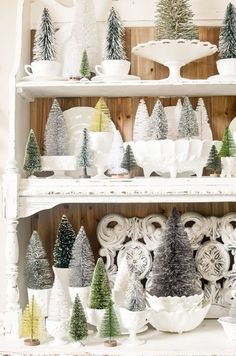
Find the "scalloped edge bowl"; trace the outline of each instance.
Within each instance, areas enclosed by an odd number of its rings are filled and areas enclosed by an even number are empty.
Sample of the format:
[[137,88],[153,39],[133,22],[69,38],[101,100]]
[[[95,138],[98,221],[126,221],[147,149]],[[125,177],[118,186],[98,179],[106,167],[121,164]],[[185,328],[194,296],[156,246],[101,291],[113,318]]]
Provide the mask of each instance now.
[[153,296],[148,293],[147,294],[147,300],[149,304],[152,309],[158,312],[161,311],[171,312],[184,311],[188,311],[193,309],[197,307],[202,301],[204,294],[205,293],[198,294],[192,295],[194,296],[170,297],[172,296],[164,297],[159,297]]

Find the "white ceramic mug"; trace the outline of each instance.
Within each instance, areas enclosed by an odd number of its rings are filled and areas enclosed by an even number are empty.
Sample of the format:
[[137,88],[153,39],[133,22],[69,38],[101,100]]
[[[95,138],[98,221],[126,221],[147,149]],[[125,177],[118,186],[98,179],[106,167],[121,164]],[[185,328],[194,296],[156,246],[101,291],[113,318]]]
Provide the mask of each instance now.
[[60,68],[61,70],[60,64],[59,62],[46,60],[41,60],[43,61],[34,61],[29,65],[25,65],[24,67],[25,71],[29,76],[46,77],[56,77],[60,75]]
[[101,65],[96,65],[95,68],[97,74],[100,75],[110,75],[114,76],[123,75],[128,75],[130,68],[130,62],[125,60],[106,60],[102,61]]
[[236,75],[236,58],[230,58],[226,59],[221,59],[216,62],[217,68],[218,71],[220,75]]

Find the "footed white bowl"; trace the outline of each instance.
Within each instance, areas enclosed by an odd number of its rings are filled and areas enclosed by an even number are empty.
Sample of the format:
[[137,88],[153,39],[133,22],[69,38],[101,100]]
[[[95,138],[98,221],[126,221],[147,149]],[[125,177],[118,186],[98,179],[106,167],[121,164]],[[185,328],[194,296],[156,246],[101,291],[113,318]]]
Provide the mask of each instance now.
[[119,316],[120,324],[122,329],[128,330],[129,334],[129,339],[125,341],[125,344],[132,346],[135,345],[140,345],[145,343],[145,340],[143,339],[138,338],[136,334],[137,334],[139,330],[143,328],[148,322],[149,311],[148,310],[140,311],[133,312],[121,307],[119,309]]
[[156,311],[161,311],[163,310],[168,312],[187,311],[197,307],[201,302],[203,298],[203,293],[187,297],[186,296],[178,297],[161,297],[151,296],[148,292],[147,294],[147,300],[151,308]]
[[106,309],[96,309],[86,308],[87,322],[92,325],[96,326],[97,330],[99,331],[100,326],[102,322]]
[[47,319],[46,322],[46,328],[48,332],[54,339],[50,344],[57,346],[63,345],[67,343],[68,341],[66,340],[67,336],[68,322],[66,321],[53,320]]
[[229,317],[225,317],[218,319],[218,322],[223,326],[226,336],[231,340],[236,340],[236,323],[232,323],[231,320],[233,320]]

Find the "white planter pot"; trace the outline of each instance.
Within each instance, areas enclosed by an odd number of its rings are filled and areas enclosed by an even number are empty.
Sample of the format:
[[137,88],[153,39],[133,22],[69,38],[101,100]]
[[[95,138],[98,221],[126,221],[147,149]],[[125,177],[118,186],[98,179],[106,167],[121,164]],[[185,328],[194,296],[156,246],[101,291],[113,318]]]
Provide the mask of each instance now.
[[92,325],[96,326],[97,330],[99,331],[100,326],[104,316],[106,309],[96,309],[86,308],[87,322]]
[[218,322],[223,326],[226,336],[231,340],[236,340],[236,323],[232,323],[232,319],[229,317],[226,317],[218,319]]
[[184,332],[192,330],[199,326],[204,319],[208,312],[210,308],[210,304],[203,307],[200,306],[188,311],[179,311],[175,312],[159,311],[152,310],[150,314],[149,323],[155,328],[160,331],[178,333],[180,334]]
[[236,58],[229,58],[227,59],[221,59],[216,62],[217,68],[218,71],[220,75],[225,76],[229,76],[231,75],[236,76]]
[[97,170],[97,176],[94,177],[97,178],[109,178],[103,174],[109,167],[109,163],[110,151],[112,146],[113,138],[113,132],[90,132],[91,146],[95,156],[94,159],[94,165],[96,166]]
[[229,177],[236,176],[236,157],[223,157],[221,158],[221,162],[222,168],[221,177]]
[[71,302],[71,301],[68,288],[69,288],[69,268],[59,268],[54,266],[52,267],[56,278],[58,278],[61,283],[62,286],[64,290],[65,297],[66,297],[69,304],[70,306]]
[[46,321],[46,327],[48,332],[54,339],[50,344],[57,346],[63,345],[67,343],[68,341],[66,340],[67,336],[68,322],[66,321],[56,321],[48,319]]
[[186,296],[178,297],[160,297],[152,296],[148,293],[146,293],[147,297],[147,301],[149,305],[153,310],[157,311],[161,311],[163,310],[168,312],[187,311],[197,307],[201,302],[203,298],[204,294],[202,293],[187,297]]
[[131,346],[136,345],[140,345],[146,342],[145,341],[145,340],[137,338],[137,332],[142,328],[148,323],[148,316],[149,312],[147,310],[143,311],[138,311],[136,312],[130,311],[124,308],[119,308],[119,316],[121,327],[122,328],[128,330],[130,335],[129,339],[125,342],[126,344]]
[[42,171],[54,171],[54,176],[51,177],[54,178],[69,178],[69,177],[65,175],[65,171],[74,171],[77,169],[76,164],[76,156],[41,156]]
[[125,60],[105,60],[103,61],[102,61],[101,65],[96,65],[95,68],[97,74],[102,76],[106,75],[111,76],[118,76],[127,75],[129,72],[131,63],[129,61]]
[[60,63],[56,61],[42,60],[38,61],[34,61],[29,65],[25,65],[24,70],[25,68],[25,71],[29,76],[42,77],[49,78],[55,78],[59,76],[60,75],[61,67]]
[[89,297],[91,287],[90,286],[88,287],[69,287],[69,292],[71,300],[72,304],[73,303],[77,294],[78,294],[81,302],[85,310],[87,308]]
[[48,308],[51,290],[53,288],[47,289],[38,290],[27,288],[28,294],[28,298],[30,301],[33,295],[34,297],[36,302],[40,309],[40,311],[43,317],[47,317],[48,315]]

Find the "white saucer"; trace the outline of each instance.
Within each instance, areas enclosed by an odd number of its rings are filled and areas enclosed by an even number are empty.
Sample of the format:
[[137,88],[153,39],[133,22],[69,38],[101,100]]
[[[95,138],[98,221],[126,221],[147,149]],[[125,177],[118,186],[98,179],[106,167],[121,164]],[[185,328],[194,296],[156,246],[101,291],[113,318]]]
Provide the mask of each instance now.
[[34,81],[32,82],[37,81],[38,83],[38,81],[42,82],[53,81],[63,81],[67,80],[63,77],[49,77],[35,76],[31,75],[33,76],[26,76],[21,79],[21,81]]
[[236,82],[236,75],[218,75],[220,74],[212,76],[207,79],[209,82],[216,83],[229,83]]
[[137,76],[131,75],[99,75],[92,78],[92,81],[99,82],[117,82],[124,81],[137,80],[141,80],[141,78]]

